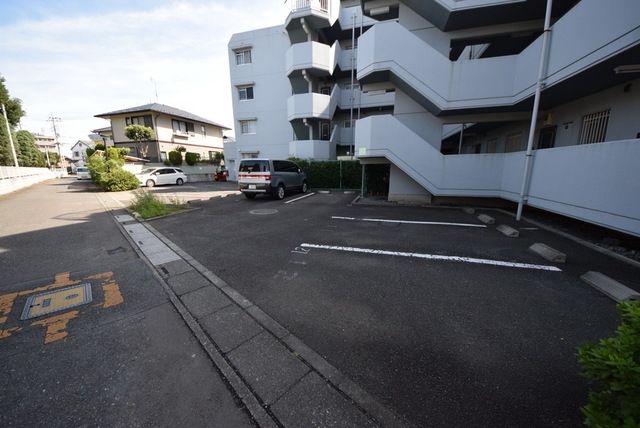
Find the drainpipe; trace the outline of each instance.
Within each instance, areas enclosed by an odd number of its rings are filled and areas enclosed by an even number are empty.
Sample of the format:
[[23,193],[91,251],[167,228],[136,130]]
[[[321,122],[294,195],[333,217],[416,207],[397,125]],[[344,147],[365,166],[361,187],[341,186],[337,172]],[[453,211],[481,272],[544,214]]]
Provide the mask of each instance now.
[[534,103],[525,158],[525,165],[523,174],[522,185],[517,208],[516,220],[520,221],[524,204],[528,199],[527,191],[529,186],[532,157],[532,149],[539,108],[540,97],[542,88],[544,85],[544,77],[547,59],[549,51],[550,23],[553,0],[547,0],[542,45],[538,74],[538,79],[534,99]]
[[313,140],[313,126],[310,122],[309,124],[307,117],[303,119],[303,124],[308,127],[309,131],[309,140]]
[[308,85],[308,93],[313,93],[313,85],[311,77],[308,74],[306,70],[302,70],[302,75],[305,81],[307,81]]
[[312,40],[311,30],[310,29],[305,19],[303,18],[300,19],[300,23],[301,25],[303,30],[307,35],[308,42],[311,42]]
[[354,87],[355,55],[355,38],[356,16],[355,12],[352,16],[352,31],[351,54],[351,95],[350,118],[350,124],[352,136],[351,155],[351,159],[354,159],[355,145],[355,139],[354,114],[354,110],[355,92]]

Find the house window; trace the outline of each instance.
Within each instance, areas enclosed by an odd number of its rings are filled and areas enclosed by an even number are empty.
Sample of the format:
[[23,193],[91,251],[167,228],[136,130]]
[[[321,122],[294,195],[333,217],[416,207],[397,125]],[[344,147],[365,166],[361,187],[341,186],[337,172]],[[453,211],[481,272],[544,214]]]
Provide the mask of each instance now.
[[241,100],[250,100],[254,98],[253,87],[254,86],[244,86],[242,87],[238,87],[238,92],[240,101]]
[[556,131],[557,126],[551,126],[549,127],[545,127],[540,130],[538,142],[537,149],[542,149],[553,148],[555,143],[555,139]]
[[161,151],[160,154],[160,159],[163,163],[166,159],[167,161],[167,152],[165,151]]
[[133,125],[140,125],[148,127],[153,129],[153,126],[152,119],[151,115],[146,115],[142,116],[125,117],[126,126]]
[[242,120],[240,121],[239,122],[240,126],[241,134],[255,134],[256,132],[256,120]]
[[579,140],[578,144],[588,144],[601,142],[605,140],[606,134],[610,113],[610,109],[608,109],[603,111],[590,114],[583,116]]
[[248,64],[252,63],[251,54],[251,49],[242,49],[244,50],[239,50],[235,51],[236,63],[238,65]]
[[79,151],[74,151],[74,157],[76,157],[76,158],[80,156]]
[[202,125],[201,126],[201,132],[204,137],[206,137],[206,126]]
[[192,122],[188,122],[174,119],[172,119],[172,124],[173,132],[177,134],[185,134],[190,132],[194,132],[194,125]]
[[522,133],[515,133],[513,134],[507,135],[505,143],[505,152],[516,152],[522,150]]

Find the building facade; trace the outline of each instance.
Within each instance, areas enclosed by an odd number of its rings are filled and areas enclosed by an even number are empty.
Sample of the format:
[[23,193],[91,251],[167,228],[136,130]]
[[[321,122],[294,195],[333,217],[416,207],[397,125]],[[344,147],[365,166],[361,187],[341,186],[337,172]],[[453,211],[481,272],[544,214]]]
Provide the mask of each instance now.
[[[356,1],[294,0],[281,31],[290,40],[280,67],[289,81],[288,94],[270,100],[277,110],[286,105],[287,125],[273,122],[274,127],[291,130],[288,155],[328,160],[353,149],[361,163],[387,169],[387,199],[427,202],[448,197],[495,197],[529,205],[640,236],[640,110],[640,3],[634,0],[577,0],[555,1],[546,21],[546,2],[535,0],[476,0],[472,2],[449,0],[368,0]],[[361,101],[365,94],[393,98],[369,108]],[[247,73],[243,78],[246,83],[256,82],[256,97],[259,90],[259,73]],[[539,108],[533,109],[540,75]],[[230,44],[230,54],[236,54],[235,35]],[[269,56],[282,58],[282,46]],[[338,93],[358,94],[345,100]],[[261,114],[245,113],[260,122]],[[245,143],[238,133],[238,151]],[[269,131],[263,138],[273,141]],[[232,84],[235,65],[231,62]],[[526,156],[529,142],[533,150]]]
[[[184,147],[186,151],[199,154],[202,160],[209,160],[214,158],[216,152],[223,152],[223,131],[230,128],[180,109],[157,103],[143,105],[101,114],[94,116],[110,120],[110,132],[102,132],[105,136],[111,138],[114,147],[129,148],[132,156],[147,159],[154,162],[161,162],[167,159],[168,153],[180,147]],[[154,129],[155,139],[137,144],[125,137],[125,128],[133,124],[138,124]]]

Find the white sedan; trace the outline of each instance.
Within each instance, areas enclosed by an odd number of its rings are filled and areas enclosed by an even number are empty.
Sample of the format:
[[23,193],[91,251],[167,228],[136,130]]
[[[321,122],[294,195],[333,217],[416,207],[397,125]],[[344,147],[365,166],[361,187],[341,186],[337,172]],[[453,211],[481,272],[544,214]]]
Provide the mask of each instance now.
[[148,187],[153,187],[157,185],[173,184],[182,185],[187,181],[187,176],[180,168],[162,167],[160,168],[146,168],[136,175],[141,185],[145,185]]

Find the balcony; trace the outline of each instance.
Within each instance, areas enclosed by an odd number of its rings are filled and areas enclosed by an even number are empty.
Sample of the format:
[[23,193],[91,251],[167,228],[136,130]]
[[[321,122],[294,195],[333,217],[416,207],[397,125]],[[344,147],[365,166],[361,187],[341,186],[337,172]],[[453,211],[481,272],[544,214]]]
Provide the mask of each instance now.
[[294,140],[289,143],[289,152],[290,156],[304,159],[327,160],[335,159],[336,153],[336,145],[334,142],[327,140]]
[[329,75],[332,74],[338,62],[341,50],[340,45],[336,42],[331,46],[317,42],[305,42],[291,45],[286,52],[285,59],[286,68],[288,77],[293,72],[299,70],[313,69],[321,71]]
[[287,105],[288,120],[291,121],[297,119],[312,118],[330,120],[333,116],[338,103],[339,95],[340,91],[338,86],[335,84],[330,95],[315,93],[296,94],[288,98]]
[[[380,107],[393,105],[395,100],[395,92],[387,92],[383,90],[377,91],[370,91],[364,92],[358,89],[352,92],[354,97],[353,104],[353,108],[359,108]],[[342,89],[340,94],[339,109],[347,110],[351,108],[351,101],[352,91],[349,89]]]
[[[481,111],[515,106],[531,97],[535,89],[542,39],[538,39],[517,55],[453,62],[397,22],[381,22],[359,37],[358,60],[358,80],[365,83],[385,78],[392,81],[424,107],[436,115],[446,111],[477,109]],[[588,95],[593,81],[598,81],[601,88],[620,83],[613,70],[617,63],[630,63],[628,57],[640,51],[640,28],[636,19],[640,12],[640,3],[635,0],[621,0],[613,6],[599,0],[583,0],[553,25],[551,38],[545,92],[557,92],[558,103]],[[586,22],[598,22],[598,31],[594,31]],[[568,86],[576,88],[567,96]],[[527,108],[524,102],[519,108]]]
[[285,27],[288,31],[295,25],[300,18],[304,18],[312,27],[317,28],[329,27],[334,24],[338,17],[340,6],[340,0],[291,0],[289,13],[285,21]]

